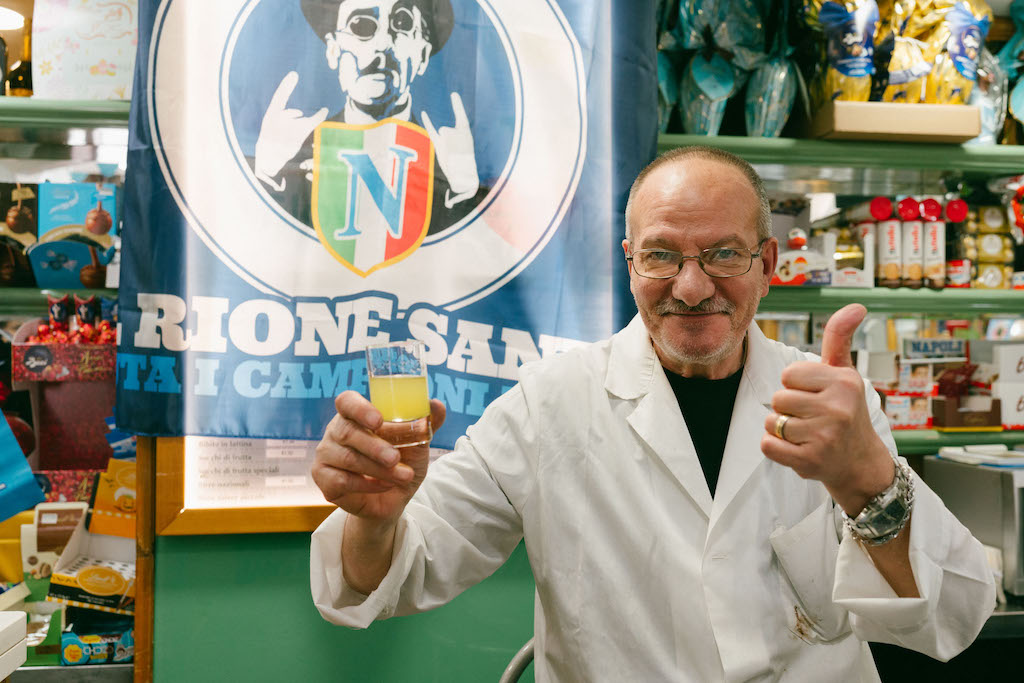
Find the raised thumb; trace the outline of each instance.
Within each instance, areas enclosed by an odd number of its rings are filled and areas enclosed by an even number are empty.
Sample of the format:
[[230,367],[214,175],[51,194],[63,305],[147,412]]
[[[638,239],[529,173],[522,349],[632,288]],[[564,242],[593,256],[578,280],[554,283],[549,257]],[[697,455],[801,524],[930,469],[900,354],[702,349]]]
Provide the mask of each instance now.
[[867,310],[862,304],[849,304],[833,314],[826,324],[822,340],[822,362],[832,366],[845,367],[852,367],[851,347],[854,333],[866,315]]

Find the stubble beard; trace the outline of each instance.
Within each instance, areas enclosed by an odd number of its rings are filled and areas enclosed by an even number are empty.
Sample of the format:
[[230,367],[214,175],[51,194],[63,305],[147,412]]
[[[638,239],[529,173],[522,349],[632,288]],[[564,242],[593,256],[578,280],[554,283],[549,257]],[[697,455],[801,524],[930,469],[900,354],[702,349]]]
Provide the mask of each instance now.
[[[737,304],[717,294],[692,307],[674,299],[659,301],[651,312],[652,316],[686,313],[715,313],[727,315],[730,321],[730,329],[726,339],[716,348],[702,352],[692,348],[687,348],[671,344],[669,339],[663,338],[658,345],[662,352],[670,355],[673,361],[681,365],[696,365],[708,367],[716,365],[728,359],[741,345],[745,336],[746,325],[740,325],[737,320]],[[752,303],[751,317],[756,310],[760,297],[756,297]]]

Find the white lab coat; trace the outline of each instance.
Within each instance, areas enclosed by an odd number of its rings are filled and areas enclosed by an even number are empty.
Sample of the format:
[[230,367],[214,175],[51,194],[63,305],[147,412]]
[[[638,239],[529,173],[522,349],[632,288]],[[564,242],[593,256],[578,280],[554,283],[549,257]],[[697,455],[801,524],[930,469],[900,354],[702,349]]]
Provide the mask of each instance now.
[[[763,457],[759,445],[768,404],[788,363],[813,357],[765,338],[756,325],[750,326],[748,355],[736,400],[716,493],[713,500],[677,403],[640,318],[611,339],[520,368],[520,383],[492,404],[451,453],[437,460],[401,520],[391,571],[370,597],[355,593],[342,579],[340,548],[345,513],[336,510],[312,536],[311,583],[314,601],[326,620],[352,627],[367,627],[374,619],[426,610],[443,604],[497,570],[524,536],[535,581],[536,681],[878,681],[867,640],[894,643],[946,660],[972,642],[994,606],[994,583],[981,546],[918,478],[909,553],[922,598],[898,599],[858,544],[843,534],[825,487]],[[889,448],[896,449],[876,394],[868,390],[872,423]]]

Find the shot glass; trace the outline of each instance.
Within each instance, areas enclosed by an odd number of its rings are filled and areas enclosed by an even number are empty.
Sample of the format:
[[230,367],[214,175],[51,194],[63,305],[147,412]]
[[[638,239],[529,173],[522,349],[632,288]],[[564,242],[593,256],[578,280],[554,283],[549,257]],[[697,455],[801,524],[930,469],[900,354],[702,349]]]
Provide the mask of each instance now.
[[432,437],[429,400],[427,385],[426,364],[424,360],[425,348],[422,342],[410,340],[370,346],[365,349],[369,382],[370,401],[382,413],[383,423],[376,434],[398,447],[402,447],[429,443]]

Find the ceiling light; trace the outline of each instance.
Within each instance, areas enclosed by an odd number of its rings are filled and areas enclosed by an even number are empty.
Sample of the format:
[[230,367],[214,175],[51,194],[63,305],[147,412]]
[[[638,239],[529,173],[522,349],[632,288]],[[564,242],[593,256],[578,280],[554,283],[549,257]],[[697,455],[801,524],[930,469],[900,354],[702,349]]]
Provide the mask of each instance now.
[[0,7],[0,30],[15,30],[24,28],[25,23],[25,19],[23,15],[11,9]]

